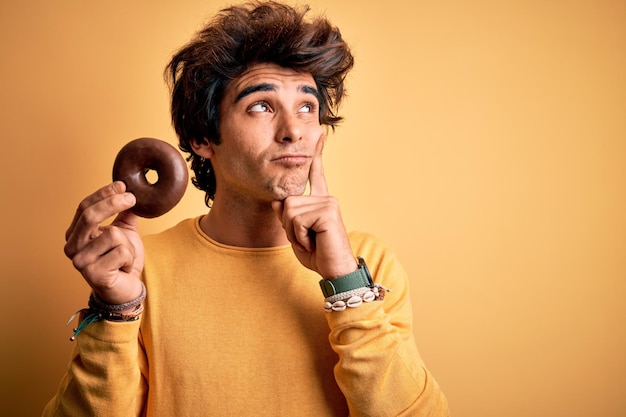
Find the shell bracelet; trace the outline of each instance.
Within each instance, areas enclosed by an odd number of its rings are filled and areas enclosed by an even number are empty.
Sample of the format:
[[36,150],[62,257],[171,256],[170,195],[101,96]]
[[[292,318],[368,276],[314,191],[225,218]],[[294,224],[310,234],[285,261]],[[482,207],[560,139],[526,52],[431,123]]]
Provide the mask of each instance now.
[[349,308],[355,308],[360,306],[364,303],[368,303],[376,300],[383,301],[386,292],[390,292],[391,290],[379,284],[376,284],[372,287],[363,287],[353,290],[334,295],[325,299],[324,308],[325,312],[343,311]]

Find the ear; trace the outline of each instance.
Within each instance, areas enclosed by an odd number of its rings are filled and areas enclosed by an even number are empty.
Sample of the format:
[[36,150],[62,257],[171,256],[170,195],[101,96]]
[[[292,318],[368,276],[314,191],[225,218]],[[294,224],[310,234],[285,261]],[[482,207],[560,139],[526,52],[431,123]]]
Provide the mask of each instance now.
[[195,154],[196,154],[206,159],[210,159],[215,153],[214,148],[214,144],[206,138],[202,138],[204,139],[200,141],[196,140],[191,140],[191,146]]

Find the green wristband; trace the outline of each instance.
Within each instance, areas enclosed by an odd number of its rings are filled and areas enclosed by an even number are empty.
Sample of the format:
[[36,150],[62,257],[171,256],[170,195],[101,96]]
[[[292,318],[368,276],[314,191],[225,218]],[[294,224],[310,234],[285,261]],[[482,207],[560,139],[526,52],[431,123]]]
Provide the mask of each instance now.
[[351,273],[331,280],[327,279],[322,279],[319,283],[325,298],[338,294],[359,288],[368,287],[373,287],[374,283],[368,268],[363,258],[358,257],[358,269]]

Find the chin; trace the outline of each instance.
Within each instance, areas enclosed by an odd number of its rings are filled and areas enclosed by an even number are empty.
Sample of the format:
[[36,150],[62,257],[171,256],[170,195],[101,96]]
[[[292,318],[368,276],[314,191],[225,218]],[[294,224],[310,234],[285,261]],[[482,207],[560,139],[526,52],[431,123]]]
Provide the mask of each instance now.
[[300,196],[304,194],[306,190],[306,183],[302,184],[280,185],[274,188],[275,200],[283,200],[291,196]]

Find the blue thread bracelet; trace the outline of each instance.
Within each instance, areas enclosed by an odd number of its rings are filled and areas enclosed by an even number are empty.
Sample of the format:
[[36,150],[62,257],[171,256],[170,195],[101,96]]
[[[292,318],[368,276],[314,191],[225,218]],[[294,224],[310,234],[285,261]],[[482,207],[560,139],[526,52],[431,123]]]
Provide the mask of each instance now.
[[[70,337],[70,341],[74,341],[79,333],[90,325],[98,321],[105,320],[122,322],[123,321],[137,321],[143,310],[142,302],[146,297],[146,288],[142,282],[142,290],[140,296],[129,302],[117,305],[107,304],[94,293],[91,294],[89,300],[89,308],[82,309],[73,314],[68,321],[66,325],[72,322],[75,317],[83,313],[85,315],[77,327],[73,330],[74,334]],[[120,313],[119,311],[125,310],[132,307],[136,307],[129,313]]]

